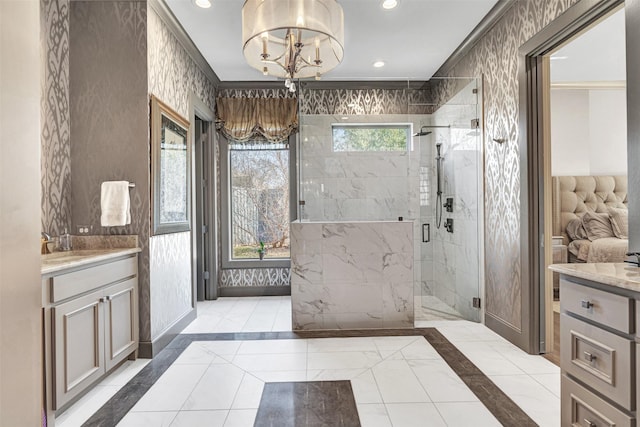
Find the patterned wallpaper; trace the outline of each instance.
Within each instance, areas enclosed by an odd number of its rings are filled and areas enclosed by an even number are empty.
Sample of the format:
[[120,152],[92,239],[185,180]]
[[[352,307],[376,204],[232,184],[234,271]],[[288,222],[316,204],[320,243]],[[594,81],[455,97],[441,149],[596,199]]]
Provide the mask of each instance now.
[[433,112],[433,107],[431,103],[431,90],[399,89],[307,89],[303,88],[300,92],[300,115],[319,114],[354,115],[399,114],[427,114]]
[[[147,42],[147,5],[141,2],[72,1],[70,15],[70,89],[72,197],[72,217],[74,225],[91,225],[93,234],[137,234],[142,251],[139,256],[139,281],[140,339],[147,342],[150,338],[149,224],[150,220],[149,171],[145,165],[149,165],[147,66],[146,58]],[[130,191],[132,223],[128,226],[103,228],[100,224],[100,183],[109,180],[128,180],[137,186]]]
[[[213,112],[215,104],[215,88],[213,82],[209,81],[169,29],[153,9],[149,7],[148,20],[148,92],[156,96],[190,121],[189,100],[191,92],[205,103]],[[192,307],[191,246],[190,232],[154,236],[150,237],[150,265],[153,290],[150,301],[151,315],[151,339],[158,337],[184,315]]]
[[[485,145],[485,276],[486,314],[496,317],[518,329],[522,327],[520,236],[520,162],[518,126],[518,104],[519,100],[517,74],[518,48],[529,39],[578,0],[520,0],[502,17],[500,21],[446,76],[482,76],[484,85]],[[436,89],[436,99],[439,104],[453,91],[454,87],[441,87]],[[496,144],[491,141],[495,137],[504,137],[509,140],[504,144]]]
[[41,208],[41,230],[56,236],[71,226],[70,136],[69,103],[69,0],[41,0],[40,4],[42,65],[41,134]]

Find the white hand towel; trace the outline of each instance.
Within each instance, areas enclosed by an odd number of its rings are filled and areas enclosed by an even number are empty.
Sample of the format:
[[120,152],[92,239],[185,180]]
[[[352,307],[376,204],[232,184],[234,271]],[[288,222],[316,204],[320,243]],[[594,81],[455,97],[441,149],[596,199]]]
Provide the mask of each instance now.
[[131,223],[130,208],[129,185],[128,181],[108,181],[101,184],[101,224],[103,227],[114,226],[123,226]]

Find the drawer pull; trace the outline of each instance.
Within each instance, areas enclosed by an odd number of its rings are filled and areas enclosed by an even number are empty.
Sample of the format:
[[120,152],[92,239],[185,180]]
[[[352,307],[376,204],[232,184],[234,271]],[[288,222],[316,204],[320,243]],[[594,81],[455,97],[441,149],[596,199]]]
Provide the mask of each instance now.
[[590,301],[586,300],[582,300],[581,303],[582,308],[588,309],[592,307],[593,307],[593,303]]
[[584,420],[586,427],[597,427],[597,425],[589,420],[588,419],[584,419]]
[[584,351],[584,357],[587,361],[592,362],[595,360],[596,360],[597,356],[590,353],[586,351]]

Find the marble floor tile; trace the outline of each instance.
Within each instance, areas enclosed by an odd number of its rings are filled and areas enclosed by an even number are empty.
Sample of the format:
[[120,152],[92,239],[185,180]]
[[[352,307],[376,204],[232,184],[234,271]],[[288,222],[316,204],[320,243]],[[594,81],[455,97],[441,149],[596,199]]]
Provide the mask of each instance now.
[[550,391],[528,375],[512,375],[506,376],[490,376],[490,379],[518,405],[540,426],[551,427],[560,426],[560,399]]
[[183,404],[180,410],[221,410],[230,408],[245,374],[243,370],[231,364],[225,364],[221,365],[212,365],[206,371]]
[[333,369],[331,370],[349,369],[370,368],[382,360],[377,351],[354,351],[350,352],[345,352],[309,353],[307,357],[307,369],[316,370]]
[[357,407],[360,420],[362,427],[393,427],[389,418],[385,404],[358,404]]
[[305,370],[307,366],[306,353],[284,353],[282,354],[260,354],[236,355],[233,360],[233,363],[240,368],[250,372],[259,371],[276,371]]
[[534,380],[543,385],[546,389],[550,391],[556,396],[560,399],[560,394],[561,390],[560,387],[561,379],[561,375],[559,372],[554,374],[534,374],[530,375]]
[[372,371],[384,402],[387,403],[410,402],[430,402],[430,399],[423,388],[408,364],[405,360],[385,360],[374,367]]
[[236,354],[271,354],[294,353],[307,353],[307,340],[289,340],[283,339],[281,340],[267,340],[243,341]]
[[478,398],[449,366],[443,359],[436,360],[412,360],[407,362],[433,402],[477,402]]
[[353,390],[355,399],[358,405],[363,404],[375,404],[383,402],[374,376],[371,370],[367,369],[361,374],[351,379],[352,388]]
[[254,425],[255,420],[257,413],[257,409],[240,409],[238,410],[230,410],[224,425],[224,427],[249,427]]
[[182,411],[178,412],[172,423],[171,422],[170,427],[223,427],[227,418],[229,411],[225,410],[219,410],[215,411]]
[[245,373],[233,400],[231,407],[233,409],[258,409],[260,400],[263,391],[265,382],[248,373]]
[[164,411],[177,411],[181,409],[184,403],[190,395],[208,368],[206,365],[172,365],[137,403],[130,411],[135,412]]
[[433,403],[386,403],[387,412],[393,426],[412,427],[446,427],[447,425],[442,417]]
[[346,381],[316,381],[312,382],[272,383],[265,384],[254,426],[259,427],[313,427],[317,426],[356,427],[360,425],[358,414],[350,382]]
[[75,404],[59,416],[55,418],[55,423],[56,427],[74,427],[82,425],[88,419],[106,402],[114,395],[115,395],[120,388],[119,386],[107,386],[99,385],[92,389]]
[[481,402],[443,402],[434,404],[448,427],[500,427],[502,425],[487,409]]
[[117,427],[170,427],[177,414],[177,411],[157,411],[155,412],[129,412],[117,425]]

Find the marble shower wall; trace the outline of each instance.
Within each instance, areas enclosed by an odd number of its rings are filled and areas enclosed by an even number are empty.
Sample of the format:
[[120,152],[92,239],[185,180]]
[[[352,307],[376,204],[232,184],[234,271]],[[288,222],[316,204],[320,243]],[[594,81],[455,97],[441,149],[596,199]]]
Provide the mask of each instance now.
[[400,217],[413,219],[418,217],[419,195],[418,187],[419,155],[410,148],[406,151],[362,152],[335,152],[333,147],[332,124],[365,123],[409,123],[408,115],[370,115],[354,116],[306,115],[301,117],[300,182],[300,198],[306,202],[300,219],[316,221],[396,220]]
[[292,268],[291,289],[293,328],[298,330],[376,328],[413,328],[414,315],[413,286],[414,245],[412,223],[395,221],[381,222],[296,222],[291,224],[291,264]]
[[[520,247],[520,159],[518,125],[519,115],[519,91],[517,71],[519,47],[579,0],[519,0],[513,6],[487,34],[446,74],[438,77],[483,76],[484,132],[486,141],[496,138],[506,138],[507,142],[503,144],[487,143],[484,153],[485,236],[485,274],[486,314],[512,326],[517,331],[522,327],[522,293]],[[451,88],[434,88],[435,103],[444,103],[452,95]]]
[[69,103],[69,0],[41,0],[40,4],[42,69],[41,132],[41,230],[57,237],[67,228],[71,228],[71,169]]
[[[146,56],[148,63],[148,92],[156,96],[188,120],[192,120],[189,103],[191,94],[202,100],[213,112],[215,104],[215,86],[198,67],[167,26],[153,9],[148,7],[148,48]],[[149,302],[151,314],[150,336],[151,340],[159,336],[192,309],[191,239],[189,232],[153,236],[149,238],[150,260],[150,274],[153,291]]]

